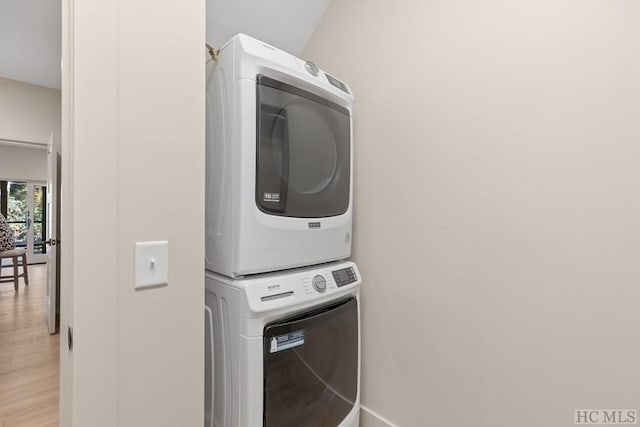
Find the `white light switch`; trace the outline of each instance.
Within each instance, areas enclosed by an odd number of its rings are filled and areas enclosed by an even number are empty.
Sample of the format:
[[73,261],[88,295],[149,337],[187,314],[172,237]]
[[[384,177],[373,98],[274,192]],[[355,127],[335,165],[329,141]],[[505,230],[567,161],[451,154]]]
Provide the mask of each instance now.
[[164,286],[168,284],[168,241],[155,241],[153,242],[136,242],[135,247],[135,289],[140,288],[158,286]]

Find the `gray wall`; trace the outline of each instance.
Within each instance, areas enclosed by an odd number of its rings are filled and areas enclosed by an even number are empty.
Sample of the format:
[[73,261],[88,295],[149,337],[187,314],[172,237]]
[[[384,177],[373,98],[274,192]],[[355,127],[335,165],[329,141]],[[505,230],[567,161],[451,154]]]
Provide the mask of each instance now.
[[640,4],[634,1],[592,1],[559,0],[421,1],[344,0],[332,2],[304,55],[349,83],[355,94],[355,199],[354,258],[363,272],[363,425],[512,427],[517,426],[571,426],[575,408],[637,408],[640,403],[640,342],[638,338],[640,287]]

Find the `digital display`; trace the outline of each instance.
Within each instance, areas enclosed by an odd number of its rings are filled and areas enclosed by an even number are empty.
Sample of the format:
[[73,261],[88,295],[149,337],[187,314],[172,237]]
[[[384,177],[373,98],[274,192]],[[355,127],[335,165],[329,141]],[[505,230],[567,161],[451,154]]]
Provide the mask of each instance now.
[[349,281],[349,276],[346,270],[341,270],[337,271],[338,280],[341,282],[345,282]]
[[338,270],[332,272],[335,281],[338,287],[341,287],[347,285],[356,281],[357,279],[353,268],[348,268],[344,269]]

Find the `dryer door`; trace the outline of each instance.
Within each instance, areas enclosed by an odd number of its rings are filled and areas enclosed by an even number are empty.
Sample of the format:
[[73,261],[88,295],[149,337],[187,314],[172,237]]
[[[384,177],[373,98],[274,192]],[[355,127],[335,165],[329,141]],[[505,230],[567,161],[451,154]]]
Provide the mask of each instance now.
[[267,325],[264,330],[264,427],[334,427],[339,425],[352,409],[357,399],[358,383],[358,316],[357,299],[351,299],[317,309],[305,314]]
[[349,110],[314,94],[264,76],[257,76],[257,144],[256,199],[257,206],[265,213],[290,217],[317,218],[341,215],[348,210],[350,186],[351,119]]

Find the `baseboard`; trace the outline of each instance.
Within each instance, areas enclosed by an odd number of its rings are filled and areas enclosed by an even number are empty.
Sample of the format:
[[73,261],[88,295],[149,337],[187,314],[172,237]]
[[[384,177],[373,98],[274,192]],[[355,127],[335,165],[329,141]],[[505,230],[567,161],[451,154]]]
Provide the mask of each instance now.
[[386,419],[374,411],[370,409],[365,406],[361,405],[360,418],[360,427],[398,427],[397,425]]

